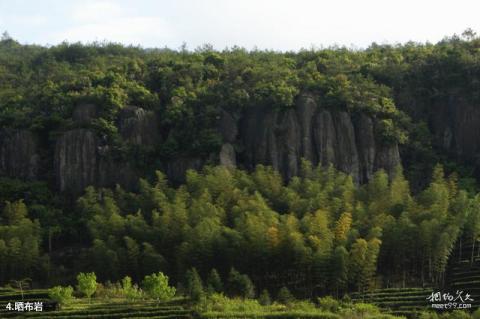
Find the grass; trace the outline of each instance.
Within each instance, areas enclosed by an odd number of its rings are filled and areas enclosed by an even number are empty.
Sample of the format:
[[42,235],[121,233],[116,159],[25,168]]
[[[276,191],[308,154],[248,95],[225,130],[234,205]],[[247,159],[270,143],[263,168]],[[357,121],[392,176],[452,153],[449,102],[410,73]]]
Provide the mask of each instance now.
[[[133,318],[139,318],[188,319],[192,317],[192,311],[188,308],[184,307],[185,299],[178,298],[171,301],[158,303],[154,301],[144,300],[136,302],[129,302],[124,299],[117,298],[84,300],[86,299],[75,299],[69,304],[64,306],[61,310],[40,312],[26,312],[22,313],[5,310],[6,301],[21,301],[21,296],[18,291],[3,289],[0,293],[0,304],[2,308],[0,310],[0,318],[29,318],[44,319],[48,318],[57,319],[64,319],[68,318],[77,319],[97,318],[102,319]],[[47,290],[45,290],[31,292],[28,296],[48,296]],[[49,299],[39,298],[37,299],[28,299],[28,301],[46,301]]]
[[433,291],[431,288],[390,288],[377,290],[363,294],[354,293],[351,296],[353,300],[368,302],[376,305],[389,314],[397,316],[403,316],[411,318],[417,318],[420,312],[428,309],[429,305],[427,298]]
[[[257,300],[231,299],[221,295],[211,296],[204,305],[192,308],[184,298],[177,298],[168,302],[159,303],[149,300],[141,300],[133,302],[129,302],[123,298],[94,298],[90,300],[77,298],[72,300],[68,305],[64,305],[61,310],[41,312],[29,312],[21,313],[5,310],[5,301],[21,301],[21,296],[16,289],[0,289],[0,300],[0,318],[68,319],[87,319],[91,318],[106,319],[134,318],[141,319],[151,318],[174,319],[190,319],[194,317],[202,319],[241,318],[276,319],[303,319],[337,319],[352,318],[375,319],[394,319],[397,313],[392,312],[388,313],[382,312],[375,306],[363,303],[353,304],[343,304],[337,301],[339,307],[334,310],[323,308],[307,301],[295,301],[286,305],[275,303],[269,306],[261,306]],[[47,296],[47,290],[32,290],[25,293],[25,301],[47,301],[47,298],[30,298],[30,296],[43,297]],[[405,291],[395,290],[390,290],[391,293],[401,294]],[[418,290],[411,290],[411,293],[418,293]]]

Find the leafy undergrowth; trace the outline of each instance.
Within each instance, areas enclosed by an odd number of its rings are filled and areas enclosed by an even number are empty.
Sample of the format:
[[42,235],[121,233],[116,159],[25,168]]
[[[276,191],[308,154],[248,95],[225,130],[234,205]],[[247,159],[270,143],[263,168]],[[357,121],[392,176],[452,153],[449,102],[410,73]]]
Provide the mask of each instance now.
[[[148,300],[127,301],[123,298],[93,298],[89,300],[85,298],[76,298],[59,310],[39,312],[29,312],[19,313],[5,309],[6,301],[21,301],[21,293],[17,290],[0,288],[0,318],[13,318],[64,319],[71,318],[76,319],[99,318],[104,319],[139,318],[186,319],[194,318],[205,319],[220,319],[224,318],[235,319],[246,318],[269,319],[300,319],[304,318],[329,319],[394,319],[407,317],[394,315],[375,305],[362,302],[342,302],[329,297],[321,298],[316,302],[293,300],[285,304],[275,302],[267,305],[263,305],[256,299],[228,298],[221,294],[214,294],[204,299],[197,305],[192,306],[187,299],[178,297],[169,301],[159,302]],[[409,318],[432,319],[480,319],[480,310],[472,314],[457,311],[441,314],[426,312],[420,311],[408,314]],[[30,290],[25,292],[23,302],[30,301],[47,301],[47,290]],[[384,298],[387,292],[377,292],[371,295]],[[396,290],[400,297],[407,295],[404,290]],[[413,295],[413,291],[419,292],[419,290],[410,290]]]
[[[177,298],[167,302],[159,302],[143,300],[133,302],[129,302],[122,298],[99,299],[93,298],[91,300],[78,298],[74,299],[67,305],[63,306],[61,310],[34,312],[35,311],[21,313],[14,311],[9,311],[5,307],[8,302],[23,301],[17,291],[10,291],[0,290],[0,318],[32,318],[45,319],[49,318],[62,319],[72,318],[75,319],[98,318],[106,319],[135,318],[187,319],[192,317],[192,312],[185,303],[185,299],[181,298]],[[26,298],[28,293],[24,295],[23,302],[44,301],[50,301],[45,298]],[[41,291],[36,291],[38,297],[41,295],[48,296],[48,292],[45,290]]]
[[377,318],[390,319],[399,318],[392,315],[382,313],[379,308],[371,304],[359,303],[340,303],[332,298],[328,298],[334,302],[315,304],[309,301],[292,301],[286,304],[275,303],[268,305],[262,305],[256,300],[252,299],[228,298],[220,294],[214,294],[197,307],[197,311],[201,313],[201,317],[210,319],[233,318],[305,318],[332,319],[354,318],[372,319]]
[[430,288],[391,288],[387,289],[379,289],[363,294],[354,293],[351,296],[353,300],[358,302],[360,301],[374,304],[379,307],[384,311],[391,314],[412,317],[418,317],[422,311],[428,310],[429,304],[427,298],[434,291]]

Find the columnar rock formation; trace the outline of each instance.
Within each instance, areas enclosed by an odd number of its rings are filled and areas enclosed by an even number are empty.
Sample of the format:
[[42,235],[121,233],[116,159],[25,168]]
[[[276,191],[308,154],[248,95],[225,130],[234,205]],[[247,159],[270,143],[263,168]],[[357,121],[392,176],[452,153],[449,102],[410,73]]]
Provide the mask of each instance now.
[[480,109],[477,105],[470,103],[465,99],[457,96],[452,95],[445,99],[434,102],[435,107],[430,108],[435,110],[429,117],[431,122],[430,125],[435,138],[434,142],[441,148],[460,159],[466,160],[476,165],[480,164]]
[[400,158],[397,144],[390,145],[382,144],[376,132],[375,123],[373,119],[363,114],[352,115],[343,111],[325,109],[317,105],[314,96],[305,94],[299,97],[296,107],[288,110],[278,111],[267,109],[252,109],[246,114],[241,127],[240,137],[246,149],[244,153],[244,161],[246,166],[251,168],[258,163],[268,164],[281,171],[286,178],[290,178],[298,173],[301,158],[305,158],[315,164],[326,165],[330,163],[340,170],[352,175],[356,182],[366,182],[377,169],[384,169],[390,173],[400,162]]
[[[272,165],[287,179],[298,174],[302,157],[316,164],[332,164],[337,168],[352,175],[356,182],[366,182],[372,175],[374,171],[382,168],[390,173],[400,161],[397,145],[383,145],[376,130],[375,119],[363,114],[351,114],[344,111],[327,109],[318,105],[313,95],[303,94],[298,97],[295,107],[279,110],[268,107],[250,107],[241,113],[220,112],[218,130],[224,143],[217,153],[204,158],[197,156],[174,158],[153,168],[163,170],[173,181],[181,181],[186,170],[191,168],[198,169],[207,162],[233,167],[252,169],[258,164]],[[102,186],[112,186],[118,183],[130,189],[142,175],[133,162],[113,156],[108,141],[88,126],[99,112],[93,104],[78,105],[73,114],[74,128],[59,134],[53,146],[42,153],[53,152],[45,158],[42,170],[53,172],[57,187],[60,191],[78,195],[89,185]],[[0,174],[8,176],[32,179],[38,178],[39,164],[39,148],[32,133],[20,130],[3,130],[0,136]],[[118,115],[116,124],[121,138],[128,145],[154,148],[162,143],[161,129],[156,114],[138,107],[129,106],[122,109]]]
[[37,178],[39,167],[38,143],[34,136],[31,132],[24,130],[12,130],[7,129],[0,131],[0,176],[16,177],[24,179],[32,179]]
[[68,191],[74,193],[80,193],[87,185],[96,185],[97,171],[97,165],[98,161],[97,154],[98,139],[92,131],[85,129],[75,129],[64,133],[57,141],[55,151],[55,175],[57,179],[57,185],[61,191]]

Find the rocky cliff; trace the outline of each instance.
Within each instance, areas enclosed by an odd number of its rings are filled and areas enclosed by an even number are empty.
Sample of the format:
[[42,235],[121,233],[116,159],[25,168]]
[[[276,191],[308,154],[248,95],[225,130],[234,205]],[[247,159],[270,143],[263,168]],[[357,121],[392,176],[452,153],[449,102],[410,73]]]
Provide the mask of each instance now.
[[[141,174],[132,163],[112,156],[110,146],[105,142],[105,138],[91,129],[80,128],[64,132],[56,141],[54,161],[54,172],[57,182],[57,186],[60,190],[75,194],[81,193],[85,187],[90,185],[103,186],[111,186],[119,184],[129,188],[136,183]],[[139,107],[127,106],[121,110],[118,116],[117,126],[120,135],[127,144],[150,146],[161,142],[156,115]],[[78,124],[88,124],[94,119],[96,114],[91,105],[79,105],[74,112],[73,119]]]
[[343,111],[325,109],[318,105],[313,95],[303,94],[298,99],[295,108],[283,111],[277,111],[269,109],[253,108],[247,112],[242,120],[239,137],[245,148],[241,160],[248,168],[252,168],[259,163],[271,165],[282,173],[287,179],[298,173],[301,158],[305,158],[315,164],[327,165],[331,163],[337,168],[352,175],[354,180],[361,183],[367,181],[376,170],[383,169],[390,173],[400,162],[400,158],[397,145],[383,145],[377,135],[375,120],[363,114],[352,115]]
[[[337,168],[352,175],[356,182],[366,182],[376,170],[381,169],[391,172],[400,161],[397,145],[385,145],[379,140],[375,119],[364,114],[350,114],[344,111],[326,109],[317,104],[315,96],[308,94],[303,94],[298,97],[295,107],[279,110],[266,107],[248,107],[245,112],[233,114],[222,110],[216,127],[224,142],[217,154],[210,154],[208,158],[192,157],[175,158],[158,164],[154,169],[162,169],[173,181],[181,181],[186,170],[190,168],[198,169],[208,161],[232,167],[238,166],[244,168],[251,169],[258,164],[272,165],[276,169],[287,179],[298,174],[302,157],[316,164],[332,164]],[[87,185],[110,186],[118,183],[130,189],[142,175],[135,165],[124,159],[112,156],[109,143],[88,125],[96,117],[97,111],[94,105],[80,105],[75,110],[72,117],[77,127],[60,133],[53,148],[53,163],[48,164],[55,177],[55,185],[60,191],[78,195]],[[32,133],[18,130],[3,131],[0,137],[0,174],[29,179],[39,178],[38,146]],[[144,147],[153,147],[162,143],[162,131],[156,114],[138,107],[129,106],[122,109],[118,115],[116,124],[120,136],[124,143]]]
[[434,101],[434,106],[430,108],[433,112],[429,115],[431,129],[434,136],[434,144],[444,150],[458,159],[466,160],[477,167],[480,163],[480,108],[476,105],[468,101],[464,98],[452,95],[447,98]]
[[0,132],[0,176],[16,177],[24,179],[33,179],[37,177],[39,168],[38,144],[36,138],[31,132],[24,130],[17,130],[5,129]]

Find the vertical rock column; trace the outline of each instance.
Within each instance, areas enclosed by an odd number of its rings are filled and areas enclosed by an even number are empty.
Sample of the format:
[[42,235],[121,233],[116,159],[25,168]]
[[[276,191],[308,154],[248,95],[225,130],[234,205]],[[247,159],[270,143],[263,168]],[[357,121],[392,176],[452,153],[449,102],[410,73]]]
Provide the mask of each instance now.
[[3,130],[0,134],[0,174],[9,177],[25,179],[34,179],[38,177],[39,163],[38,146],[33,134],[29,131],[23,130]]
[[98,142],[96,136],[92,131],[85,129],[75,129],[64,133],[57,141],[55,151],[55,173],[57,180],[58,188],[62,191],[66,191],[75,195],[81,194],[85,187],[96,184],[97,170],[97,150]]

